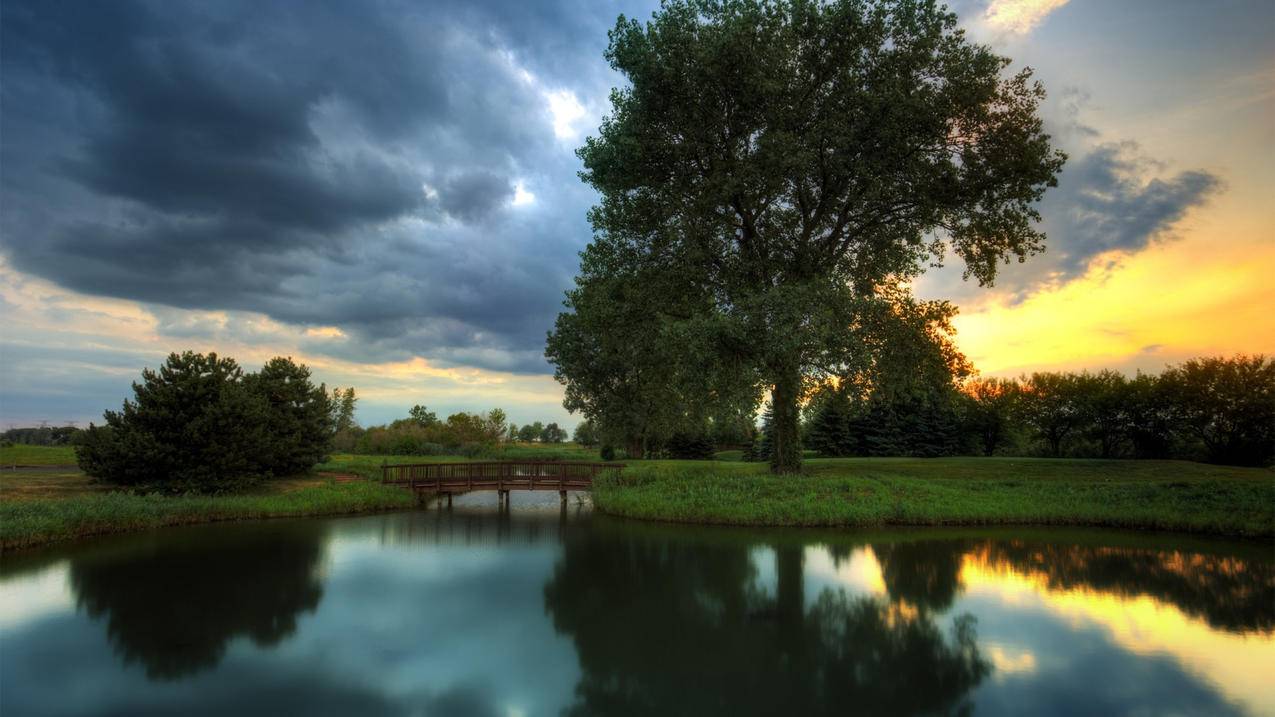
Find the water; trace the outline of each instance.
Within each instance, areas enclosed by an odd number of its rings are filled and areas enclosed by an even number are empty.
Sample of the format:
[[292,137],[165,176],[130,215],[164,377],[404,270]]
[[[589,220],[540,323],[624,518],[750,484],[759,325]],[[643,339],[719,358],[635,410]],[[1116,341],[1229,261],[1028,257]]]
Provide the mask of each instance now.
[[494,495],[464,496],[452,511],[192,527],[95,540],[61,548],[6,555],[0,563],[0,711],[3,715],[288,714],[434,714],[485,715],[600,714],[949,714],[1275,714],[1275,552],[1271,545],[1116,532],[1029,529],[826,532],[688,528],[629,523],[590,515],[584,506],[515,494],[512,512],[497,513]]

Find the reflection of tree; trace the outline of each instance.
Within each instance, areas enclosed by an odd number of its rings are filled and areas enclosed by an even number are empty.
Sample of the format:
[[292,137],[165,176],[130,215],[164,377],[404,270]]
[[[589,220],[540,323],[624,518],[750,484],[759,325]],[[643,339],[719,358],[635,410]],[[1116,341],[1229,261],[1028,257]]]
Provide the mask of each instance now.
[[993,565],[1007,565],[1016,572],[1043,576],[1050,588],[1060,590],[1081,588],[1121,596],[1145,596],[1174,605],[1187,614],[1204,619],[1211,627],[1236,632],[1275,631],[1275,562],[1268,560],[1251,560],[1203,552],[1167,551],[1133,548],[1083,546],[1023,541],[990,541],[975,548],[973,556]]
[[872,549],[881,567],[883,581],[892,600],[905,601],[917,607],[940,612],[950,607],[961,588],[960,571],[964,556],[968,549],[964,542],[951,540],[920,540],[873,544]]
[[681,542],[646,533],[612,533],[600,529],[588,537],[568,538],[554,576],[546,588],[546,605],[558,630],[573,637],[583,670],[574,712],[581,714],[799,714],[856,711],[891,714],[942,713],[962,708],[967,694],[991,669],[978,655],[970,620],[958,619],[951,634],[943,634],[929,613],[903,609],[877,599],[824,591],[808,609],[804,600],[801,547],[776,546],[776,589],[773,596],[760,589],[747,543]]
[[152,679],[177,679],[217,665],[230,639],[243,634],[262,646],[276,644],[295,630],[297,614],[316,609],[323,591],[317,568],[322,553],[323,535],[320,524],[301,522],[267,530],[238,526],[227,529],[165,532],[151,550],[71,560],[70,583],[79,604],[94,618],[105,617],[109,636],[118,654],[127,662],[139,661]]

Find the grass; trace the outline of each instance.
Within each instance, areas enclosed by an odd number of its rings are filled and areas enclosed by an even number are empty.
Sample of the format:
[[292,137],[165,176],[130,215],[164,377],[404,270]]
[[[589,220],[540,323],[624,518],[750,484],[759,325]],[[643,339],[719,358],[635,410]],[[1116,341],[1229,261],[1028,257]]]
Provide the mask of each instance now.
[[372,482],[303,479],[299,481],[279,481],[256,493],[227,496],[180,496],[138,495],[121,491],[79,494],[68,497],[0,501],[0,547],[6,550],[79,537],[197,523],[268,518],[346,514],[412,507],[414,499],[408,491]]
[[15,444],[8,446],[0,447],[0,466],[6,467],[21,466],[41,466],[64,465],[73,466],[77,463],[73,446],[39,446],[20,444]]
[[[598,480],[592,498],[599,511],[619,516],[668,522],[747,526],[856,527],[959,525],[1065,525],[1154,529],[1268,538],[1275,535],[1275,470],[1218,466],[1178,461],[970,458],[922,459],[807,459],[802,476],[771,477],[762,464],[723,460],[716,461],[635,461],[620,475]],[[0,548],[10,549],[84,536],[193,523],[277,517],[327,515],[410,508],[414,498],[406,491],[379,485],[381,463],[453,462],[467,460],[454,456],[384,456],[336,454],[310,474],[269,482],[251,493],[231,496],[144,496],[111,489],[70,466],[74,455],[65,447],[16,446],[0,450],[0,465],[24,465],[29,467],[0,471]],[[501,458],[512,460],[597,459],[596,451],[571,445],[518,445],[506,448]],[[359,476],[369,481],[337,481],[332,474]]]
[[803,475],[782,477],[768,475],[763,465],[742,463],[651,462],[630,467],[623,474],[598,481],[592,493],[595,506],[603,512],[625,517],[676,522],[738,525],[850,527],[898,525],[985,525],[1000,524],[1077,525],[1167,530],[1254,537],[1275,537],[1275,470],[1216,466],[1178,461],[1136,461],[952,458],[948,459],[828,459],[807,461]]
[[[45,447],[18,445],[0,449],[0,466],[22,466],[16,469],[0,470],[0,549],[22,548],[79,537],[196,523],[267,518],[327,515],[410,508],[414,499],[405,489],[379,485],[382,463],[434,463],[494,459],[490,456],[468,459],[456,456],[395,456],[336,454],[310,474],[269,481],[250,493],[227,496],[182,496],[138,495],[97,482],[74,466],[74,451],[69,447]],[[500,460],[597,460],[597,451],[570,444],[547,445],[519,444],[503,449]],[[339,481],[327,474],[359,476],[369,481]]]

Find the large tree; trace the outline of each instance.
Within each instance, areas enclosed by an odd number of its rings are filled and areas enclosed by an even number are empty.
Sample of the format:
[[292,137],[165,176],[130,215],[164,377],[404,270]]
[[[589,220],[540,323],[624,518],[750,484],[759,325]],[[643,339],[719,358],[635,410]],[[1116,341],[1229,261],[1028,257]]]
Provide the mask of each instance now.
[[964,260],[967,275],[988,284],[1003,260],[1024,258],[1044,247],[1034,206],[1060,169],[1065,157],[1051,148],[1036,111],[1044,92],[1027,70],[1005,75],[1009,60],[965,39],[953,15],[929,1],[668,0],[646,25],[621,17],[611,32],[606,58],[630,83],[612,93],[613,112],[579,152],[585,167],[582,177],[602,195],[590,218],[596,234],[582,261],[581,285],[600,279],[616,262],[662,280],[639,289],[664,290],[678,309],[693,307],[691,315],[669,312],[660,318],[692,329],[720,354],[746,363],[774,405],[772,468],[779,473],[800,468],[798,411],[808,380],[853,360],[857,314],[883,286],[908,281],[950,252]]

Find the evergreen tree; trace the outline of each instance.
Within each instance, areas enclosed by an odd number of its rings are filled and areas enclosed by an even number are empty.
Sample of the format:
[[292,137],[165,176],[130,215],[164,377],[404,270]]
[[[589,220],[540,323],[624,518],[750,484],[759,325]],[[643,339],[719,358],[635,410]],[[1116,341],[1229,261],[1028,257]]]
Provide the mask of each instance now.
[[335,426],[332,419],[333,407],[325,386],[312,384],[308,367],[294,363],[290,358],[274,357],[259,372],[245,376],[245,384],[249,390],[263,398],[268,409],[265,424],[269,446],[263,456],[263,463],[267,470],[277,476],[291,475],[303,471],[324,460],[331,447]]
[[853,407],[845,391],[831,389],[824,392],[810,423],[808,445],[822,456],[829,457],[850,456],[856,453],[857,445],[853,430]]
[[77,463],[87,474],[113,483],[172,492],[218,492],[234,490],[251,484],[269,474],[269,458],[273,449],[268,432],[271,410],[264,396],[245,385],[242,371],[233,359],[188,352],[170,355],[158,371],[144,369],[141,382],[133,384],[134,399],[125,401],[120,411],[106,411],[104,428],[91,425],[77,451]]

